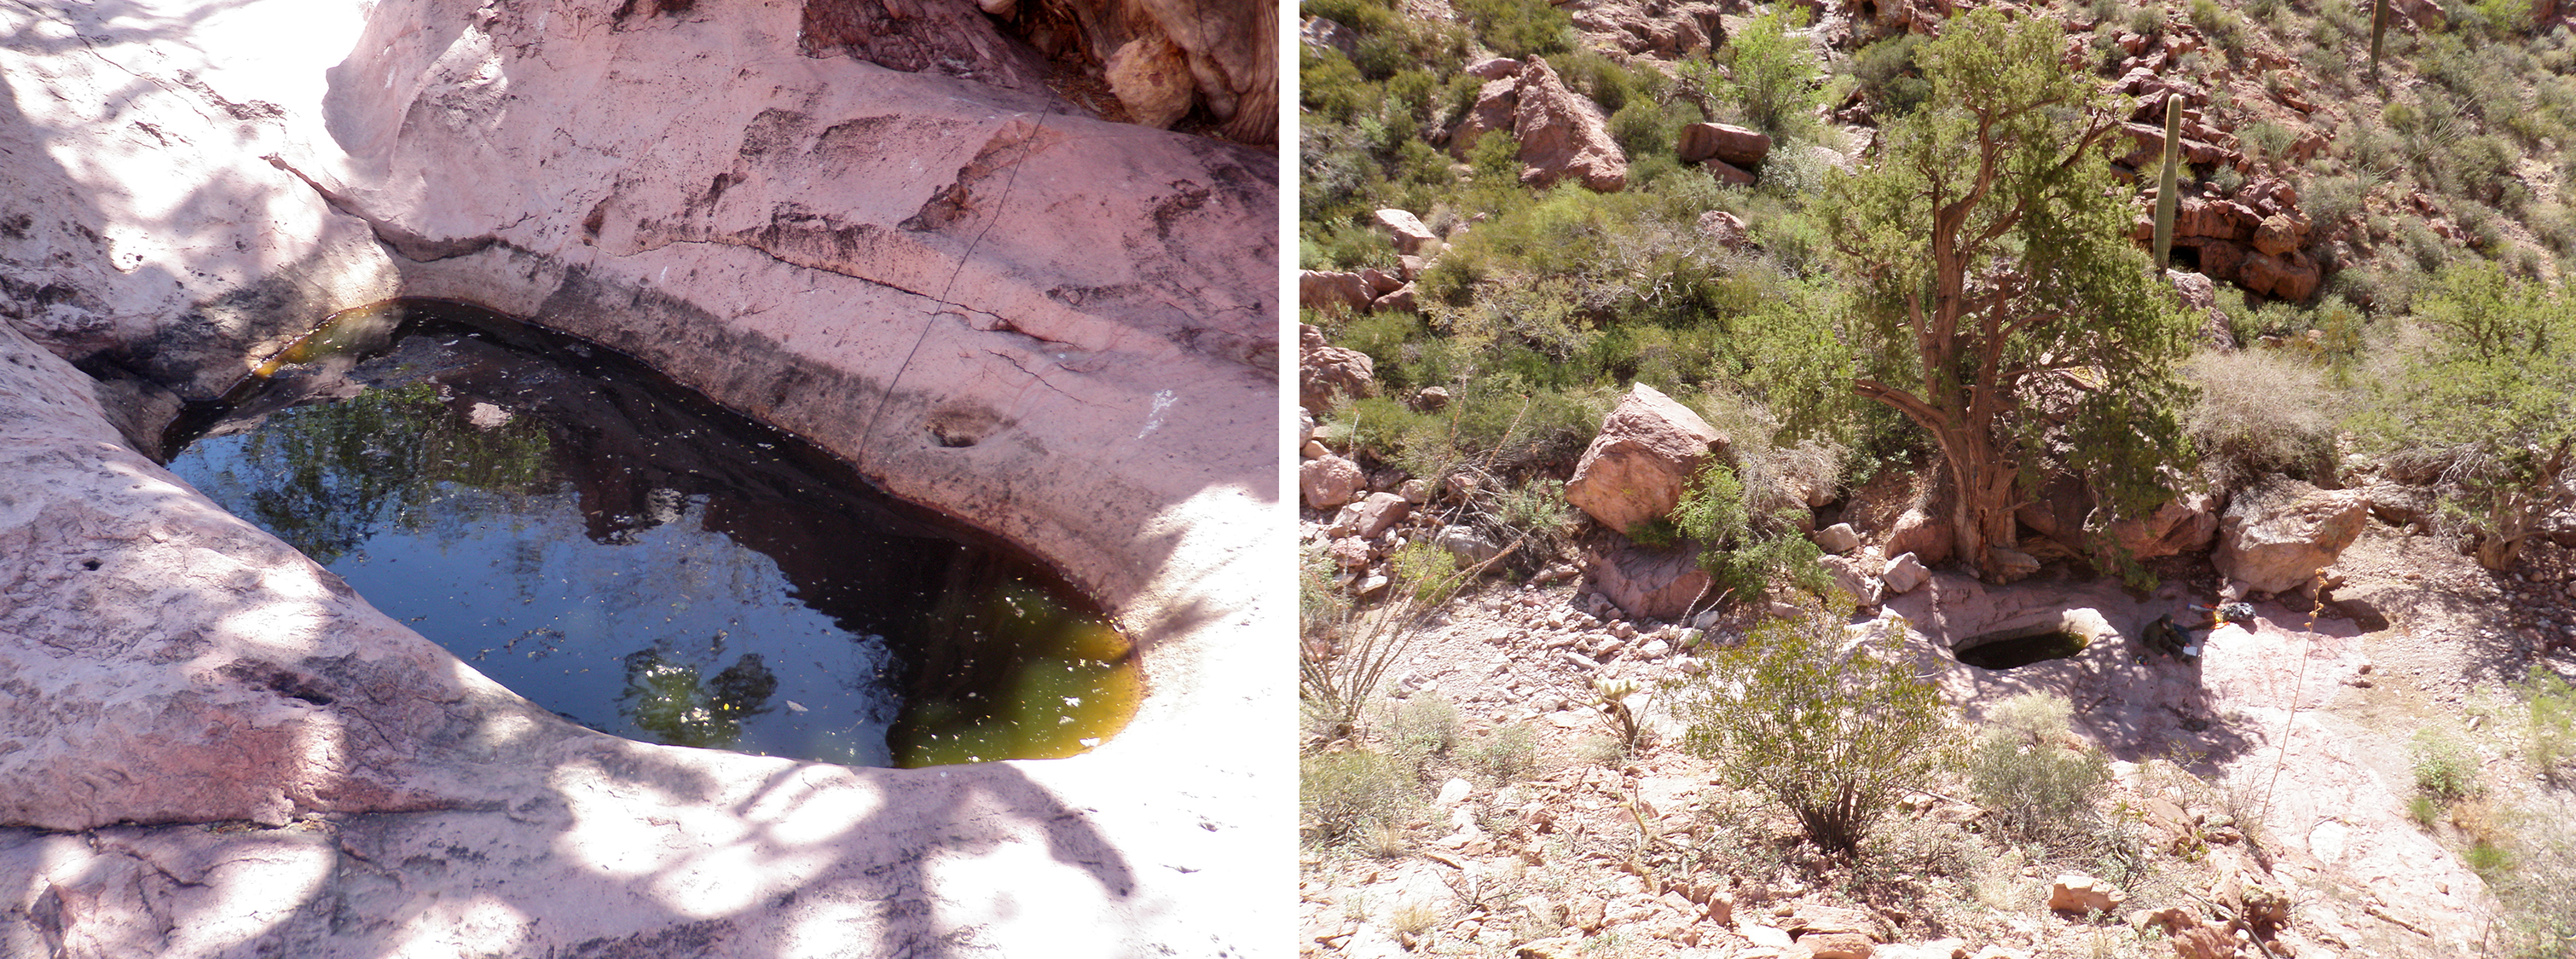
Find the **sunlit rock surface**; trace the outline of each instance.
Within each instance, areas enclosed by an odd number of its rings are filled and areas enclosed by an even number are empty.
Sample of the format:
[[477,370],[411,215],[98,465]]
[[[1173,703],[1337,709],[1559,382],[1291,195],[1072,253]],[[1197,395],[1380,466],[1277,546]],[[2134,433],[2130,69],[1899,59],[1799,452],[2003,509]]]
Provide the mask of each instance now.
[[[1219,954],[1284,940],[1289,785],[1243,731],[1286,727],[1284,674],[1243,637],[1291,608],[1265,591],[1291,581],[1275,530],[1275,158],[1237,146],[1089,118],[1046,96],[801,51],[794,5],[266,1],[260,3],[20,5],[0,16],[0,503],[0,684],[13,698],[0,739],[0,951],[12,955],[1046,955]],[[1127,733],[1079,759],[906,771],[855,769],[637,744],[579,730],[531,707],[384,617],[308,561],[179,484],[146,457],[181,400],[208,398],[334,310],[398,295],[453,297],[528,316],[631,353],[733,407],[819,441],[898,492],[1023,543],[1102,600],[1143,648],[1151,694]]]

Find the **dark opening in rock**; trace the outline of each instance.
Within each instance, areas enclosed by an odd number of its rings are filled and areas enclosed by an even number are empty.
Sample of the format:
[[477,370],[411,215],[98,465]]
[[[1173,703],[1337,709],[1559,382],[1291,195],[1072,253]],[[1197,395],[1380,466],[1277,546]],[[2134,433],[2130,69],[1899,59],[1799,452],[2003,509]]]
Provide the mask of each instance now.
[[1084,598],[1034,560],[994,538],[876,492],[852,468],[816,448],[719,407],[613,351],[459,303],[407,300],[344,312],[217,402],[194,405],[166,438],[174,472],[347,580],[368,601],[532,701],[593,729],[650,741],[864,765],[908,765],[1073,755],[1118,731],[1142,693],[1131,647]]
[[1983,634],[1960,641],[1953,651],[1954,658],[1963,663],[1989,670],[2005,670],[2054,659],[2068,658],[2081,653],[2089,642],[2083,635],[2050,624]]

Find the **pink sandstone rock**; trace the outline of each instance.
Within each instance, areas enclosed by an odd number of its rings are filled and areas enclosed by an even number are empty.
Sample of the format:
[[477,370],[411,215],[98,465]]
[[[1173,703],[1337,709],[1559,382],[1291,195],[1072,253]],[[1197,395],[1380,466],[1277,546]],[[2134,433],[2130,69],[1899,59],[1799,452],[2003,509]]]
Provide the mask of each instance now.
[[1607,130],[1607,119],[1597,104],[1567,87],[1542,57],[1530,57],[1522,71],[1514,118],[1514,133],[1520,144],[1519,158],[1524,165],[1520,178],[1524,184],[1543,187],[1570,176],[1588,188],[1602,193],[1624,190],[1627,167],[1627,157]]
[[1515,72],[1491,79],[1481,87],[1473,105],[1448,132],[1448,150],[1454,157],[1465,159],[1484,134],[1496,131],[1511,131],[1517,108],[1520,82]]
[[1697,162],[1712,159],[1739,166],[1757,165],[1767,157],[1772,145],[1771,137],[1751,129],[1720,123],[1690,123],[1683,127],[1678,140],[1677,153],[1684,162]]
[[1302,496],[1308,507],[1315,509],[1333,509],[1350,502],[1365,486],[1365,474],[1355,462],[1339,456],[1325,455],[1304,461],[1300,468]]
[[1694,412],[1646,384],[1637,382],[1610,412],[1564,488],[1567,501],[1610,528],[1626,533],[1639,523],[1667,515],[1678,502],[1686,481],[1712,455],[1724,451],[1726,438]]
[[[1095,120],[1046,93],[805,50],[805,6],[575,0],[545,4],[178,0],[150,31],[81,6],[0,7],[0,75],[24,95],[0,117],[0,275],[60,293],[0,311],[0,565],[0,681],[13,691],[0,766],[0,865],[12,944],[49,940],[86,955],[674,954],[730,956],[927,951],[966,941],[1003,953],[1243,950],[1286,909],[1259,900],[1268,798],[1293,789],[1228,742],[1284,693],[1271,667],[1224,638],[1269,630],[1266,568],[1290,548],[1277,529],[1275,156],[1224,143]],[[1138,646],[1154,691],[1123,735],[1076,759],[929,770],[858,769],[631,743],[582,730],[497,689],[268,537],[221,513],[142,456],[182,397],[209,397],[333,310],[397,295],[458,296],[630,352],[732,407],[821,442],[891,488],[1031,547],[1104,602]],[[1003,79],[1001,53],[953,69]],[[119,373],[93,387],[63,357]],[[283,829],[205,829],[221,821],[292,823]]]
[[2263,592],[2284,592],[2305,584],[2320,570],[2332,563],[2359,535],[2368,516],[2368,505],[2359,490],[2326,491],[2297,480],[2284,478],[2237,493],[2218,524],[2218,545],[2211,558],[2220,574]]
[[1375,394],[1373,360],[1364,353],[1327,344],[1320,330],[1310,325],[1300,325],[1300,403],[1305,409],[1319,413],[1328,408],[1336,397],[1367,397]]
[[1299,304],[1301,308],[1325,311],[1364,312],[1377,294],[1364,274],[1338,271],[1301,271],[1299,281]]

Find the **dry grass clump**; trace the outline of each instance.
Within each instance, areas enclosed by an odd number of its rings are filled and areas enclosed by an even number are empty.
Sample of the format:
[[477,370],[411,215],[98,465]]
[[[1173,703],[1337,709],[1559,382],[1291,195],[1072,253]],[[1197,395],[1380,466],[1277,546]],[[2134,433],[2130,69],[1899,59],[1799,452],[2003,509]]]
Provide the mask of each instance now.
[[2322,369],[2284,350],[2256,349],[2231,352],[2202,352],[2186,363],[2186,375],[2202,390],[2199,399],[2185,414],[2186,431],[2220,485],[2232,487],[2266,474],[2281,473],[2314,482],[2333,479],[2336,425],[2342,417],[2343,395],[2326,383]]

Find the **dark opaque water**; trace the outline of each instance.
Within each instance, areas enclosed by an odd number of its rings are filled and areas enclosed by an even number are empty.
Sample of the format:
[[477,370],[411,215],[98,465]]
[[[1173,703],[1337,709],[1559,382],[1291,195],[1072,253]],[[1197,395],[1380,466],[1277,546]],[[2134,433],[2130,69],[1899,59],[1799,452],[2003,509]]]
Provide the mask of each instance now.
[[373,604],[530,700],[589,727],[642,740],[865,765],[917,765],[1078,754],[1124,726],[1141,691],[1129,644],[1053,574],[995,540],[875,492],[843,464],[804,443],[726,411],[613,352],[457,303],[401,301],[343,313],[220,402],[195,408],[173,428],[171,468],[236,514],[260,524],[344,578]]
[[2011,669],[2043,661],[2072,657],[2082,652],[2087,646],[2087,639],[2081,635],[2059,629],[2033,635],[2011,636],[1990,639],[1984,636],[1968,638],[1954,652],[1954,657],[1960,662],[1990,670]]

